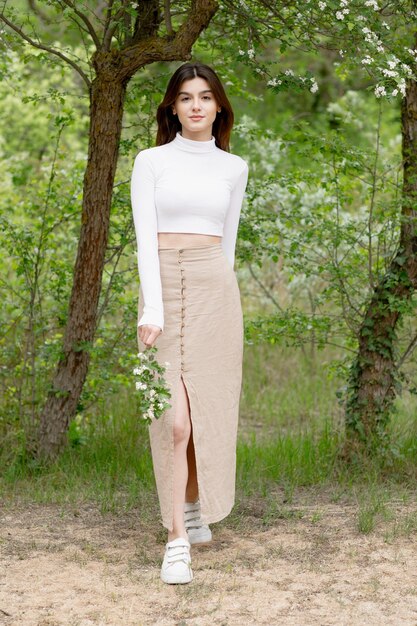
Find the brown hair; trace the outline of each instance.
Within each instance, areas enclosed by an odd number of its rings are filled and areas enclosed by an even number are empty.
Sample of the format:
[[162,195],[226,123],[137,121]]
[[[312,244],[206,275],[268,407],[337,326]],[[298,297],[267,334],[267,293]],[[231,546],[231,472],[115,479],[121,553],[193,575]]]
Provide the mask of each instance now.
[[168,143],[174,139],[177,131],[181,131],[181,124],[177,115],[173,114],[172,109],[183,82],[198,76],[206,80],[212,90],[217,103],[221,108],[212,124],[212,134],[215,138],[215,145],[225,151],[230,152],[229,140],[234,119],[233,110],[219,78],[213,69],[207,65],[199,62],[187,62],[179,67],[170,78],[163,100],[158,107],[156,116],[158,127],[156,141],[157,146]]

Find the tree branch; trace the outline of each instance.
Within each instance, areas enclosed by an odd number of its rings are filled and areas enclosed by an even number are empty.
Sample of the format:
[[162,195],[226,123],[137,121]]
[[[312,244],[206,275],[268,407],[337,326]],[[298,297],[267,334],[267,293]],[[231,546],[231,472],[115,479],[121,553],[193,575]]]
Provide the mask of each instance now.
[[64,4],[73,9],[76,15],[83,21],[87,28],[98,50],[100,47],[100,41],[98,36],[93,26],[87,16],[76,8],[74,4],[71,0],[62,0]]
[[187,18],[179,28],[174,37],[160,37],[155,35],[144,38],[136,44],[123,50],[121,54],[122,62],[116,70],[120,72],[121,79],[128,80],[141,67],[149,63],[159,61],[182,60],[191,58],[191,51],[193,45],[202,31],[207,27],[218,8],[218,0],[193,0],[192,5]]
[[275,298],[271,292],[263,283],[257,276],[252,267],[251,263],[247,262],[247,266],[252,277],[256,283],[264,293],[266,296],[274,305],[280,312],[284,312],[284,310],[279,303]]
[[28,0],[28,4],[30,8],[35,14],[39,16],[42,21],[46,24],[50,24],[51,20],[47,15],[46,13],[45,13],[36,5],[35,0]]
[[88,77],[80,67],[68,57],[58,50],[37,42],[31,38],[20,28],[15,24],[8,19],[2,12],[0,15],[0,20],[2,21],[14,31],[23,39],[35,48],[43,50],[59,57],[60,58],[76,70],[82,78],[86,84],[90,89],[91,83]]
[[[125,33],[125,41],[131,40],[130,39],[132,28],[132,16],[130,12],[125,10],[123,17],[123,26]],[[129,5],[130,0],[122,0],[123,5],[125,8],[128,3]]]
[[165,0],[164,11],[165,22],[167,33],[170,37],[174,35],[171,18],[170,4],[170,0]]
[[107,35],[110,26],[112,14],[113,0],[108,0],[108,4],[107,6],[105,22],[103,32],[103,48],[107,50],[106,44],[108,36]]
[[160,13],[159,0],[147,0],[137,5],[137,13],[132,36],[126,43],[133,45],[149,37],[156,36],[161,22],[163,18]]
[[399,370],[402,366],[404,362],[410,355],[413,352],[417,345],[417,334],[416,334],[409,343],[406,349],[401,357],[398,361],[396,365],[397,369]]
[[[119,9],[119,10],[115,15],[112,21],[111,16],[111,6],[113,2],[109,6],[108,14],[105,31],[103,39],[103,50],[109,51],[110,47],[112,38],[117,28],[118,24],[118,20],[123,16],[124,12],[124,8]],[[110,25],[113,20],[113,24],[111,27]]]

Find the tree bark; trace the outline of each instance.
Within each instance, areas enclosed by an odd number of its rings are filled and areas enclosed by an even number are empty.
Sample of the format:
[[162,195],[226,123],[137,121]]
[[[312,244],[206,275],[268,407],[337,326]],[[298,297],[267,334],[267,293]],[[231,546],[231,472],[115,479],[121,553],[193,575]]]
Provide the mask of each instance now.
[[[62,354],[40,419],[36,453],[38,457],[47,460],[54,459],[65,444],[69,423],[76,413],[78,403],[87,374],[90,357],[90,349],[94,340],[105,255],[108,239],[111,202],[121,132],[125,92],[128,82],[140,67],[156,61],[181,60],[190,58],[192,47],[202,30],[207,27],[218,7],[216,0],[193,0],[188,16],[174,37],[157,37],[156,32],[158,25],[157,16],[149,22],[149,33],[143,33],[143,40],[138,43],[136,35],[132,39],[132,44],[120,50],[97,50],[93,57],[93,65],[96,77],[90,87],[90,125],[88,159],[84,180],[81,228]],[[139,5],[144,11],[149,5]]]
[[350,453],[358,449],[374,451],[387,441],[387,428],[392,410],[397,388],[398,374],[396,363],[397,331],[401,319],[411,305],[411,298],[417,286],[417,83],[412,80],[407,80],[406,95],[401,104],[403,177],[401,224],[400,239],[398,249],[384,278],[376,288],[367,309],[360,329],[358,353],[351,367],[346,415],[347,442],[345,452]]
[[54,457],[64,444],[70,419],[75,415],[79,399],[87,373],[90,357],[89,350],[94,339],[96,328],[96,321],[109,228],[109,220],[113,183],[116,169],[122,122],[125,84],[103,80],[98,77],[92,82],[90,112],[90,129],[88,159],[84,180],[84,189],[80,235],[62,354],[41,416],[39,430],[39,455],[43,457]]

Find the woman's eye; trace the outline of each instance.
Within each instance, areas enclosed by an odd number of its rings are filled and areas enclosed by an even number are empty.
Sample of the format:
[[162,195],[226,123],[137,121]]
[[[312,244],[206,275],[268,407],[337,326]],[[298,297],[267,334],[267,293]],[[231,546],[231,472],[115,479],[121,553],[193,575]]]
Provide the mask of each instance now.
[[[190,98],[186,96],[181,98],[181,102],[183,102],[189,99]],[[211,100],[211,97],[209,96],[203,96],[203,99]]]

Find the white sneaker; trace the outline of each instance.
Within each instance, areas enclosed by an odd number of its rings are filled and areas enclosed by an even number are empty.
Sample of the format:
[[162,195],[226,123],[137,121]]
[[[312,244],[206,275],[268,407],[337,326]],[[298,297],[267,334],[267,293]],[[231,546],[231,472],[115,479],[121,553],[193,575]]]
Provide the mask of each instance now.
[[163,582],[171,584],[178,584],[191,582],[193,575],[191,567],[190,546],[189,540],[179,537],[167,543],[166,544],[166,549],[161,569],[161,578]]
[[208,525],[202,523],[200,516],[200,503],[198,499],[195,503],[185,502],[184,509],[184,514],[185,528],[186,528],[190,544],[196,544],[210,542],[212,539],[212,534]]

